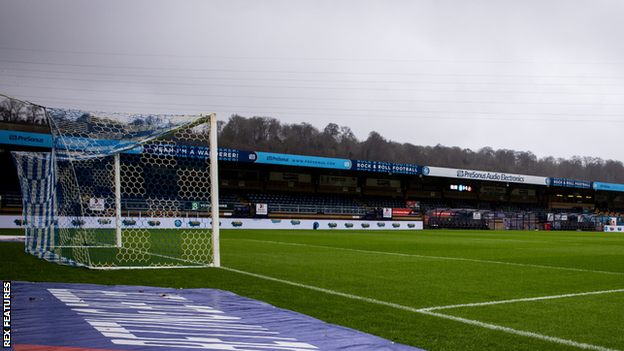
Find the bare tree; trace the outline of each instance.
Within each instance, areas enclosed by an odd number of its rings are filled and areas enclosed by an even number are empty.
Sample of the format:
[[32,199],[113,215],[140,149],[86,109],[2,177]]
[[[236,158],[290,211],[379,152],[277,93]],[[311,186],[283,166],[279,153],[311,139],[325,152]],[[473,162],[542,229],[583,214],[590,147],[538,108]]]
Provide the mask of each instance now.
[[[321,132],[309,123],[291,124],[281,124],[277,119],[269,117],[256,117],[248,118],[234,115],[219,127],[219,143],[220,147],[256,151],[263,151],[376,161],[456,168],[547,176],[583,180],[619,183],[624,183],[624,165],[621,161],[606,160],[589,156],[575,156],[570,159],[557,158],[550,156],[539,159],[530,151],[518,151],[506,149],[495,150],[487,146],[475,151],[458,147],[448,147],[440,144],[433,146],[418,146],[407,143],[400,143],[389,141],[375,131],[370,132],[366,140],[359,141],[349,127],[330,123]],[[0,106],[0,114],[5,111]]]

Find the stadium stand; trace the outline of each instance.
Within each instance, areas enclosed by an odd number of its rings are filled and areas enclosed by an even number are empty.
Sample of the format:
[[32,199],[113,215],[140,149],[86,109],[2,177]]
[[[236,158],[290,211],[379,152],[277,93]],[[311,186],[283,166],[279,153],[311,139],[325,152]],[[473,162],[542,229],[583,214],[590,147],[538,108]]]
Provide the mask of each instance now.
[[1,208],[6,209],[21,210],[22,204],[22,195],[20,190],[5,190],[0,194],[1,198]]
[[[254,205],[260,203],[268,204],[270,218],[334,218],[338,219],[381,218],[381,208],[402,209],[411,208],[410,218],[396,216],[395,220],[413,220],[416,216],[425,221],[425,227],[448,228],[531,229],[544,228],[550,214],[558,215],[549,228],[557,230],[601,230],[607,219],[619,217],[624,213],[624,197],[614,192],[530,184],[515,185],[503,182],[479,180],[464,180],[473,188],[471,192],[452,192],[449,186],[457,182],[451,178],[364,171],[351,169],[338,171],[328,168],[287,165],[260,164],[238,160],[220,160],[219,165],[219,201],[222,214],[226,217],[255,217]],[[11,154],[12,150],[43,151],[39,148],[4,144],[0,156],[0,162],[12,171],[0,173],[3,187],[0,191],[0,214],[21,214],[22,198],[20,188]],[[153,198],[147,193],[124,198],[122,204],[123,211],[147,213],[156,205]],[[208,210],[202,206],[193,209],[190,204],[203,199],[178,198],[174,196],[160,201],[167,201],[167,206],[199,215]],[[427,213],[438,210],[453,211],[454,215],[449,218],[436,217],[430,222]],[[328,178],[339,178],[338,183],[332,183]]]

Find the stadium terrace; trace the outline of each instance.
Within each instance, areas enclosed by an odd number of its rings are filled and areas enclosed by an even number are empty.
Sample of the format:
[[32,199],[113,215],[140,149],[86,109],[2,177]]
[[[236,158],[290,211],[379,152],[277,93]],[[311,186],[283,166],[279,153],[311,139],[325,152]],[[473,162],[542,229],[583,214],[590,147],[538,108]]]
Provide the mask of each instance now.
[[[421,222],[410,227],[444,228],[440,214],[452,214],[448,228],[609,230],[609,225],[620,224],[620,212],[624,212],[624,185],[540,176],[371,161],[273,153],[249,150],[218,149],[217,156],[219,165],[218,180],[220,217],[234,219],[226,223],[246,223],[245,219],[301,222],[320,221],[347,223],[342,227],[359,227],[353,221],[372,221],[368,227],[381,227],[381,221],[390,220],[397,222],[385,228],[401,227],[400,221]],[[201,144],[183,145],[170,139],[162,138],[132,149],[129,144],[92,135],[90,123],[108,123],[107,135],[143,134],[156,131],[157,127],[141,128],[143,115],[131,115],[132,123],[125,129],[108,122],[120,114],[107,115],[99,122],[95,113],[55,110],[62,120],[71,114],[76,120],[74,139],[99,150],[110,148],[121,150],[120,164],[123,168],[152,157],[170,157],[169,166],[143,166],[141,172],[128,179],[142,191],[130,196],[122,196],[120,207],[129,216],[124,223],[137,223],[136,216],[145,217],[153,207],[161,189],[167,188],[166,204],[168,208],[183,218],[204,216],[211,207],[206,198],[187,194],[176,168],[186,169],[199,160],[210,158],[210,146]],[[51,149],[52,143],[49,128],[39,125],[22,125],[19,131],[7,124],[0,131],[0,142],[5,150],[3,163],[15,171],[5,173],[0,214],[11,217],[3,222],[16,226],[20,221],[22,197],[14,163],[10,156],[12,151],[45,151]],[[147,222],[163,226],[198,222],[176,219],[150,218]],[[78,220],[73,223],[98,223],[112,226],[115,221],[102,215],[95,220]],[[88,194],[98,194],[97,181],[90,180]],[[103,212],[109,211],[112,205],[104,200]],[[97,202],[98,196],[90,195],[88,201]],[[169,116],[158,116],[155,120],[162,121]]]

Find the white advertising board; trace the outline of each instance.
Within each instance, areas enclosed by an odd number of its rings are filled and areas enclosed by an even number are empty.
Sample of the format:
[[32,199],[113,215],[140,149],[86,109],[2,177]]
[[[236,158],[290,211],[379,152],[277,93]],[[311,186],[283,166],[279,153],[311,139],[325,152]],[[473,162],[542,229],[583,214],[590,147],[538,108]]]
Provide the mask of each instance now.
[[503,173],[468,170],[456,169],[437,167],[424,167],[423,173],[428,176],[442,177],[472,180],[481,180],[499,182],[544,185],[548,185],[548,178],[544,177]]
[[[220,219],[220,229],[313,229],[314,223],[318,223],[318,229],[344,230],[423,230],[423,221],[404,221],[382,220],[378,221],[346,220],[313,220],[241,218],[231,218],[225,217]],[[210,218],[164,218],[142,217],[134,217],[130,218],[122,218],[122,228],[148,227],[159,228],[191,228],[204,229],[212,227],[212,222]],[[57,221],[57,226],[65,228],[79,227],[100,228],[115,228],[115,219],[111,217],[86,217],[79,223],[74,219],[61,217]],[[26,224],[21,216],[0,216],[0,228],[25,228]]]

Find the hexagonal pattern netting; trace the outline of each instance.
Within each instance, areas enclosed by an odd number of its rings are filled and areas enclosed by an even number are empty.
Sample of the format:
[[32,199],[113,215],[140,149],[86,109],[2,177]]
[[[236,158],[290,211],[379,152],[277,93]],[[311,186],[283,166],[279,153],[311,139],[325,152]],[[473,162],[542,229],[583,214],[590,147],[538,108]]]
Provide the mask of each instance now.
[[[55,109],[47,109],[55,147],[53,153],[14,153],[24,197],[24,211],[27,236],[26,250],[42,258],[62,264],[77,265],[103,269],[112,268],[180,267],[218,265],[218,242],[212,230],[212,211],[215,182],[209,157],[211,123],[205,123],[215,116],[194,116],[114,114]],[[216,141],[212,145],[216,151]]]

